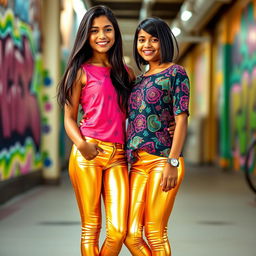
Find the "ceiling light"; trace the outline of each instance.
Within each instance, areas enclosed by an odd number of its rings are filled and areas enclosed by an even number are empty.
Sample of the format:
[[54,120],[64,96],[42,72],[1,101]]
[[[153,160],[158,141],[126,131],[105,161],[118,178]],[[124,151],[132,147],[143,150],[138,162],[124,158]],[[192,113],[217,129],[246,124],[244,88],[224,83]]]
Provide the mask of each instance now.
[[180,36],[181,31],[182,30],[178,27],[174,27],[170,30],[172,30],[172,32],[176,38],[179,34]]
[[183,11],[181,15],[181,19],[184,21],[188,21],[192,16],[192,12],[187,10],[186,10],[184,11]]
[[188,1],[184,2],[184,3],[181,8],[181,15],[180,13],[181,20],[186,22],[187,21],[192,17],[194,8],[193,9],[194,5],[194,1],[192,0]]
[[181,24],[180,20],[175,19],[172,23],[170,27],[171,27],[171,30],[175,37],[179,36],[181,33]]

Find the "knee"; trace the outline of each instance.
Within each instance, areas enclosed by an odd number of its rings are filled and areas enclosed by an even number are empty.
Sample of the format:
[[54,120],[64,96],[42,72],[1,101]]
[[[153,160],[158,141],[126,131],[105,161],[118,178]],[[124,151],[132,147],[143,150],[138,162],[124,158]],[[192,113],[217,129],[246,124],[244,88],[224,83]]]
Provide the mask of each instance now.
[[124,228],[115,229],[117,228],[109,230],[109,232],[107,232],[108,239],[109,237],[111,240],[115,240],[117,242],[122,242],[124,241],[126,237],[127,232],[128,231]]
[[143,243],[142,235],[138,232],[130,232],[128,231],[125,238],[124,243],[126,246],[126,247],[130,249],[131,248],[135,248],[140,247]]
[[121,229],[120,231],[120,229],[116,231],[117,236],[116,234],[118,240],[123,242],[125,239],[127,234],[127,230],[125,229]]
[[134,235],[132,233],[128,232],[127,233],[125,237],[124,243],[128,248],[134,245]]
[[85,237],[98,237],[101,229],[101,225],[99,224],[95,224],[97,223],[93,224],[83,223],[81,227],[81,230],[82,238]]
[[152,233],[152,230],[150,231],[146,229],[145,231],[145,235],[149,244],[151,247],[152,248],[158,247],[162,245],[164,238],[163,240],[163,236],[162,236],[160,231],[158,230],[154,230]]
[[161,252],[162,254],[160,255],[171,255],[170,247],[167,235],[166,230],[162,231],[163,230],[155,230],[153,231],[145,230],[145,235],[150,246],[151,250],[153,254],[157,252]]

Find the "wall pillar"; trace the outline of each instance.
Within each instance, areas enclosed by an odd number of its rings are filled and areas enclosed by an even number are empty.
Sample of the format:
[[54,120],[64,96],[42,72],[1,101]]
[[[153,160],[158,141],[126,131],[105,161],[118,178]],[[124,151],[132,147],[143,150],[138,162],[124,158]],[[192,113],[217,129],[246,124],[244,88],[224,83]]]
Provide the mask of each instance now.
[[59,183],[60,177],[59,145],[60,116],[59,111],[60,111],[56,97],[56,88],[60,78],[60,48],[61,44],[60,39],[60,0],[44,0],[43,3],[43,61],[46,71],[44,92],[43,92],[45,101],[43,103],[44,112],[43,115],[43,134],[42,149],[44,156],[44,164],[43,177],[46,183],[55,184]]

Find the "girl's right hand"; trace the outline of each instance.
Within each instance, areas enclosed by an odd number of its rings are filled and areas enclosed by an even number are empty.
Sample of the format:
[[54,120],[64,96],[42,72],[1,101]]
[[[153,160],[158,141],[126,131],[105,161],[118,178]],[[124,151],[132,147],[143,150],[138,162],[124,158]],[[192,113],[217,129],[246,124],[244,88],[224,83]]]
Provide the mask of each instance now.
[[170,121],[169,127],[167,129],[171,138],[174,136],[174,132],[176,127],[176,125],[175,121],[171,122]]
[[98,144],[84,141],[77,146],[77,147],[80,152],[86,160],[91,160],[95,158],[99,153],[99,152],[103,152],[104,154],[104,150],[100,147],[99,148]]

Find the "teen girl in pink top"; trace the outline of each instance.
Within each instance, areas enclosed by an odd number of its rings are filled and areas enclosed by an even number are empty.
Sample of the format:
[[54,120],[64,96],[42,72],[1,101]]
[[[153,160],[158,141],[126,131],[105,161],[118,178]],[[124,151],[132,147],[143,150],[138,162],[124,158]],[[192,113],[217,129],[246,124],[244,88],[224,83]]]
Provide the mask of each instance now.
[[[125,118],[129,93],[129,85],[131,80],[123,61],[121,36],[116,19],[108,8],[101,5],[90,9],[86,12],[78,30],[74,46],[64,75],[59,85],[58,98],[65,111],[64,120],[66,132],[74,144],[71,153],[69,165],[69,173],[75,192],[80,212],[82,225],[81,246],[81,252],[83,256],[114,256],[119,254],[126,234],[129,198],[128,197],[128,179],[127,166],[124,148]],[[107,236],[100,250],[98,242],[101,225],[101,193],[103,197],[105,206]],[[79,104],[81,104],[84,114],[80,127],[77,124],[77,116]]]

